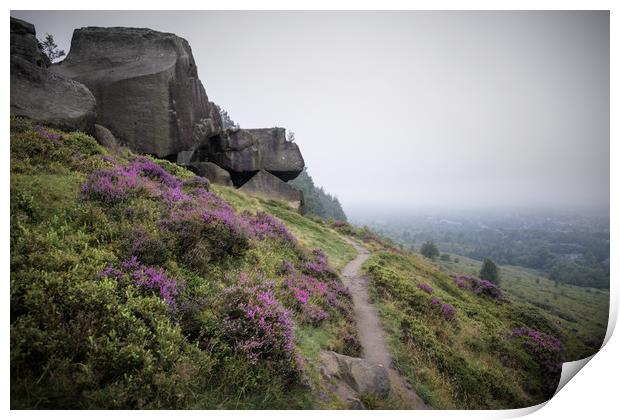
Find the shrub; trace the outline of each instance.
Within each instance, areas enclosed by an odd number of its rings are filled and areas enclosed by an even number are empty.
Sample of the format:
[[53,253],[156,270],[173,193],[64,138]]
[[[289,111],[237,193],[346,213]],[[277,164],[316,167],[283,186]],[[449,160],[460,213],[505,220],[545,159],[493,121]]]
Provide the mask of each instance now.
[[347,312],[347,303],[351,298],[349,290],[341,284],[338,278],[322,279],[318,279],[312,276],[301,274],[292,274],[287,278],[286,283],[288,290],[292,297],[293,305],[302,315],[302,321],[317,325],[327,318],[329,309],[336,309]]
[[[92,137],[80,132],[65,133],[40,125],[33,125],[30,121],[23,119],[11,119],[11,145],[10,149],[11,161],[11,167],[13,171],[33,171],[34,167],[43,168],[49,168],[56,172],[70,169],[85,172],[89,172],[101,166],[101,159],[92,159],[92,156],[106,152]],[[60,162],[61,166],[55,165]]]
[[311,251],[311,259],[302,264],[302,272],[315,277],[322,278],[333,278],[337,275],[333,268],[330,267],[327,258],[325,254],[322,250],[317,248]]
[[132,280],[134,284],[144,289],[157,291],[164,302],[174,309],[176,308],[176,298],[179,294],[180,284],[177,280],[171,277],[164,269],[145,266],[140,263],[136,256],[123,261],[118,269],[110,265],[103,269],[99,274],[99,278],[113,278],[117,280],[121,279],[125,274]]
[[329,317],[329,314],[317,305],[315,304],[308,304],[304,306],[303,311],[303,315],[304,321],[308,323],[316,326],[320,325],[323,321]]
[[164,239],[160,236],[159,232],[151,232],[142,227],[137,226],[126,233],[124,242],[125,254],[129,256],[135,256],[144,263],[150,265],[163,265],[170,257],[170,253],[169,248]]
[[337,229],[342,228],[349,227],[349,224],[345,221],[339,220],[335,220],[331,222],[332,229],[333,228]]
[[225,300],[223,329],[225,336],[234,347],[252,362],[267,361],[274,363],[283,373],[291,373],[297,368],[293,351],[293,324],[288,313],[275,298],[273,282],[266,282],[252,287],[247,281],[242,280],[238,285],[232,286],[225,290],[224,295]]
[[455,317],[456,313],[456,309],[452,305],[447,303],[443,303],[439,298],[433,297],[430,304],[433,309],[438,313],[447,321],[452,321]]
[[416,286],[420,289],[425,292],[429,294],[431,294],[433,293],[433,289],[432,287],[425,283],[420,283]]
[[296,240],[283,223],[274,217],[267,213],[258,211],[255,215],[244,211],[243,216],[250,233],[261,241],[268,238],[273,239],[277,239],[290,244],[296,244]]
[[479,295],[486,296],[493,299],[501,299],[503,296],[501,291],[499,287],[495,284],[489,281],[476,278],[476,277],[467,275],[455,276],[454,280],[457,285],[458,286],[463,289],[469,290]]
[[222,258],[228,255],[241,255],[249,246],[249,238],[241,222],[231,208],[227,206],[223,208],[208,208],[200,209],[184,206],[180,206],[173,210],[169,218],[162,222],[162,227],[173,235],[173,249],[179,259],[190,266],[200,270],[204,269],[209,261]]
[[541,375],[545,393],[551,393],[555,390],[563,362],[562,356],[563,346],[559,339],[553,336],[528,327],[521,327],[513,329],[509,334],[509,337],[518,340],[522,344],[538,363],[542,370]]
[[152,197],[157,197],[166,194],[173,196],[180,193],[181,181],[147,158],[139,157],[125,165],[117,165],[111,168],[100,169],[90,174],[82,187],[82,198],[98,201],[108,205],[117,203],[144,193]]
[[456,310],[451,304],[445,303],[442,306],[442,311],[444,318],[448,321],[450,321],[454,319],[456,312]]
[[296,272],[294,264],[287,260],[283,260],[280,266],[277,271],[278,276],[279,275],[290,275],[295,273]]
[[436,245],[431,241],[427,241],[422,244],[422,245],[420,249],[420,253],[427,258],[432,259],[438,256],[439,256],[439,251]]

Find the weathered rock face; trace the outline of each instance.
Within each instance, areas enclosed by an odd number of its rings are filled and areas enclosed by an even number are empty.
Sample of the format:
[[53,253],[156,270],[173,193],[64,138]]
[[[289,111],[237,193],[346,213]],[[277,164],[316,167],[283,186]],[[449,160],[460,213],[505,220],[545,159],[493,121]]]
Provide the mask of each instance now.
[[261,129],[249,129],[227,130],[220,135],[212,138],[210,142],[196,153],[194,159],[211,161],[230,172],[233,183],[237,186],[241,186],[257,172],[261,170],[267,171],[284,181],[293,179],[304,169],[304,161],[298,147],[295,143],[287,141],[284,128],[265,128]]
[[40,50],[37,41],[35,27],[30,23],[11,17],[10,24],[10,37],[11,57],[19,57],[39,67],[46,67],[49,65],[49,61],[45,55]]
[[227,186],[233,186],[233,184],[229,173],[215,164],[211,162],[200,162],[189,165],[189,168],[193,170],[197,175],[207,178],[211,182],[215,184]]
[[10,66],[11,78],[10,110],[11,116],[24,116],[38,122],[64,129],[91,132],[96,114],[96,100],[87,87],[80,83],[52,73],[46,67],[47,62],[39,48],[36,39],[34,26],[18,19],[11,18],[11,47]]
[[239,188],[239,190],[249,194],[255,195],[267,198],[280,200],[284,201],[297,210],[300,210],[303,205],[303,193],[265,170],[261,170],[248,181]]
[[138,153],[149,153],[162,157],[173,155],[201,144],[221,131],[221,118],[214,104],[210,103],[200,80],[190,46],[186,40],[173,34],[159,32],[148,29],[86,27],[74,31],[70,52],[63,62],[52,65],[51,70],[57,74],[77,80],[87,85],[97,99],[97,123],[108,127],[120,141]]
[[386,368],[380,365],[373,365],[363,359],[347,356],[331,351],[321,351],[320,355],[321,373],[324,377],[341,381],[341,386],[338,393],[343,397],[351,402],[352,408],[357,404],[354,398],[356,396],[371,394],[383,398],[387,397],[390,393],[391,389],[390,379]]

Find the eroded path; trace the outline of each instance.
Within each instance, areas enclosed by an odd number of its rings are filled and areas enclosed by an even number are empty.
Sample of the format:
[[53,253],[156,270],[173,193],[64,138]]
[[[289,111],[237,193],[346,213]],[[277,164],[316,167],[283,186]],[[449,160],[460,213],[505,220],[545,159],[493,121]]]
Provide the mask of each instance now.
[[363,350],[363,359],[370,364],[384,367],[387,371],[390,383],[392,396],[398,399],[408,408],[421,409],[428,409],[421,398],[415,393],[408,382],[392,367],[393,356],[385,340],[385,334],[380,320],[376,310],[370,301],[367,279],[360,275],[362,265],[369,257],[369,251],[349,238],[343,238],[358,251],[358,256],[343,268],[343,282],[351,291],[354,308],[354,315],[358,330],[360,340]]

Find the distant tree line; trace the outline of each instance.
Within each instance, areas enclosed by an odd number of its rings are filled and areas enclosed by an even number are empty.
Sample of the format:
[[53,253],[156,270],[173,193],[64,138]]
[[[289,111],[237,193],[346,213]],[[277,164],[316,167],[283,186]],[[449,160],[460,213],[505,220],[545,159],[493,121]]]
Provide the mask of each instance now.
[[306,167],[300,175],[288,183],[301,190],[304,195],[304,213],[317,216],[324,219],[329,219],[346,221],[347,218],[337,197],[328,193],[321,187],[317,187],[308,172]]
[[433,241],[441,252],[462,255],[481,261],[487,257],[499,265],[513,265],[539,270],[554,281],[585,287],[608,289],[610,281],[610,261],[609,232],[607,226],[600,226],[593,222],[577,220],[569,220],[565,227],[559,228],[552,224],[546,225],[541,222],[535,228],[505,227],[498,222],[491,228],[481,228],[475,224],[447,225],[426,225],[405,221],[396,222],[389,225],[373,226],[381,233],[404,245],[415,248],[428,241]]

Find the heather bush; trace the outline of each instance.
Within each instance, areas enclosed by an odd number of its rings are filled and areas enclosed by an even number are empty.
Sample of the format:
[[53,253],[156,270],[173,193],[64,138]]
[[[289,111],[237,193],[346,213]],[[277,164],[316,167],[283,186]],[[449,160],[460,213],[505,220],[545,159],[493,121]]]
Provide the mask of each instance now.
[[420,283],[416,286],[420,289],[425,292],[429,294],[431,294],[433,293],[433,289],[432,287],[425,283]]
[[126,166],[127,170],[137,175],[157,182],[168,188],[175,188],[183,185],[182,181],[165,170],[162,167],[146,157],[136,157],[130,164]]
[[454,319],[456,312],[456,310],[451,304],[445,303],[442,306],[442,313],[445,319],[445,320],[450,321]]
[[324,310],[316,304],[307,304],[303,306],[303,317],[304,321],[310,324],[318,326],[325,320],[329,318],[329,314]]
[[553,336],[528,327],[519,327],[512,330],[508,335],[508,337],[518,341],[529,354],[539,365],[539,370],[531,370],[533,375],[539,375],[542,379],[543,392],[551,394],[555,391],[562,368],[563,358],[562,354],[563,350],[563,346],[560,340]]
[[113,205],[125,201],[130,198],[139,196],[143,194],[150,197],[163,197],[169,201],[180,198],[174,196],[182,194],[182,181],[164,170],[161,166],[144,157],[136,157],[130,163],[97,170],[89,175],[81,190],[83,200],[95,200],[107,205]]
[[249,239],[241,221],[233,210],[228,207],[217,209],[205,208],[201,210],[189,207],[177,207],[171,214],[168,219],[162,221],[162,227],[172,234],[172,243],[173,251],[178,258],[187,265],[203,272],[210,261],[220,259],[229,255],[241,255],[249,246]]
[[296,271],[294,264],[288,260],[283,260],[281,264],[276,273],[276,274],[281,275],[290,275],[295,273]]
[[149,160],[157,165],[161,167],[168,173],[177,178],[182,179],[188,179],[196,176],[194,173],[182,166],[173,163],[165,159],[161,159],[148,155],[142,157]]
[[276,239],[291,244],[296,244],[296,239],[288,230],[282,222],[267,213],[259,211],[254,215],[246,211],[242,214],[249,232],[259,240],[270,239]]
[[149,265],[163,265],[171,256],[168,245],[159,231],[150,231],[140,225],[132,228],[124,234],[124,239],[123,243],[125,255],[137,257],[143,263]]
[[287,288],[292,297],[292,305],[301,315],[301,321],[315,325],[319,325],[323,321],[329,318],[329,310],[337,310],[343,312],[347,310],[351,298],[350,293],[340,282],[338,278],[322,279],[318,279],[309,275],[299,274],[292,274],[287,277],[286,282]]
[[542,332],[551,336],[557,336],[562,338],[561,330],[556,322],[552,321],[535,308],[530,305],[513,303],[508,314],[509,319],[516,325],[528,326],[528,327]]
[[176,298],[179,294],[179,290],[183,287],[183,283],[172,277],[164,270],[160,268],[145,266],[139,261],[137,257],[133,256],[125,260],[121,263],[119,268],[116,268],[111,265],[106,266],[98,275],[101,279],[108,278],[112,278],[119,281],[125,275],[129,277],[134,285],[138,286],[143,289],[156,291],[165,303],[169,305],[171,308],[176,309]]
[[319,278],[332,278],[337,276],[337,275],[333,268],[329,265],[327,257],[321,249],[317,248],[311,251],[311,255],[309,259],[302,264],[301,270],[306,274]]
[[169,307],[161,297],[158,289],[152,294],[145,286],[134,284],[128,274],[116,279],[117,272],[108,269],[109,274],[99,279],[97,269],[115,257],[106,247],[87,246],[92,237],[81,230],[82,210],[71,208],[65,219],[45,217],[41,223],[10,227],[20,232],[11,243],[11,408],[170,408],[186,406],[199,388],[201,375],[207,371],[210,356],[196,351],[195,347],[189,344],[171,318]]
[[42,285],[30,291],[39,293],[26,302],[27,315],[16,318],[11,327],[11,400],[12,408],[143,408],[180,408],[186,406],[199,389],[200,377],[209,365],[209,356],[189,344],[169,317],[166,305],[153,297],[138,296],[126,291],[118,294],[113,280],[83,281],[73,277],[46,288]]
[[339,220],[335,220],[331,222],[331,224],[332,228],[339,229],[349,227],[349,224],[345,221]]
[[294,355],[293,324],[288,311],[284,309],[275,297],[274,286],[273,282],[264,282],[257,285],[252,285],[246,280],[242,279],[239,284],[227,288],[224,292],[224,315],[223,330],[226,338],[236,350],[243,354],[252,362],[266,361],[276,366],[278,371],[288,374],[294,373],[297,369]]
[[490,281],[477,278],[473,276],[465,275],[458,276],[454,276],[454,280],[457,285],[458,286],[463,289],[469,290],[479,295],[488,297],[494,299],[502,299],[503,296],[500,288],[495,284]]

